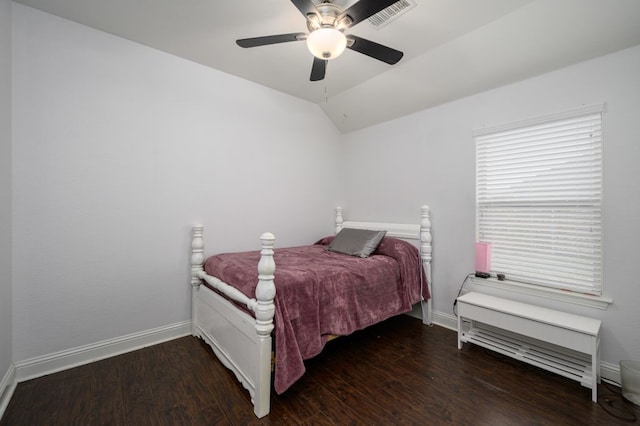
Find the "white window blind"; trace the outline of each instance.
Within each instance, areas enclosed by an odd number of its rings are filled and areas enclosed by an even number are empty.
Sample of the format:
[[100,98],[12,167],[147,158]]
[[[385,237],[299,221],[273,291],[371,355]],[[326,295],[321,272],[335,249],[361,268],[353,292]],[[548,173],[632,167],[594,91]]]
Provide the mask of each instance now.
[[476,144],[476,160],[477,232],[478,241],[491,243],[491,272],[504,273],[508,280],[599,295],[602,291],[602,119],[603,104],[553,116],[474,132]]

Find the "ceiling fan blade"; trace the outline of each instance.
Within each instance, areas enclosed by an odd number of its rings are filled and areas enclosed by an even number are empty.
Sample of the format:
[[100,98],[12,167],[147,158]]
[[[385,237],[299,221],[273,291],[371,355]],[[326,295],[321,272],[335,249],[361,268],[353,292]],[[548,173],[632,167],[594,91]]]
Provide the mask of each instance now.
[[250,38],[236,40],[236,43],[243,48],[247,48],[267,45],[288,42],[297,41],[306,39],[306,33],[291,33],[287,34],[283,34]]
[[291,0],[291,1],[305,17],[305,18],[310,14],[317,14],[317,10],[314,4],[311,0]]
[[319,81],[324,79],[326,71],[327,63],[329,61],[315,57],[314,59],[311,72],[310,81]]
[[338,22],[347,15],[352,21],[349,27],[353,26],[386,8],[391,5],[397,2],[399,0],[361,0],[356,3],[341,13],[337,20]]
[[348,48],[376,59],[392,65],[397,63],[403,56],[403,52],[391,48],[354,35],[348,35],[347,39],[353,43],[347,43]]

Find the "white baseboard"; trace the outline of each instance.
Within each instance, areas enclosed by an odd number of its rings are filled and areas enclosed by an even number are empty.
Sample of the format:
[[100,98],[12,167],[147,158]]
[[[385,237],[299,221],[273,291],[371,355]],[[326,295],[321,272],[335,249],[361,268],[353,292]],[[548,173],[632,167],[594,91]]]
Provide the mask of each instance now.
[[601,361],[600,365],[601,369],[601,379],[605,381],[617,385],[615,386],[620,386],[621,382],[621,377],[620,368],[619,364],[615,364],[607,362]]
[[0,417],[1,419],[9,403],[17,384],[16,377],[16,372],[15,368],[12,363],[0,383]]
[[29,359],[15,363],[16,377],[17,383],[86,364],[146,347],[189,335],[191,335],[191,320],[127,335],[91,344],[65,350],[50,354]]
[[[433,311],[432,316],[432,320],[433,324],[456,331],[457,331],[457,317],[441,312]],[[423,319],[423,312],[419,303],[414,305],[412,311],[406,314],[418,319]]]
[[433,313],[433,323],[440,326],[457,332],[457,317],[453,315],[441,312],[435,311]]

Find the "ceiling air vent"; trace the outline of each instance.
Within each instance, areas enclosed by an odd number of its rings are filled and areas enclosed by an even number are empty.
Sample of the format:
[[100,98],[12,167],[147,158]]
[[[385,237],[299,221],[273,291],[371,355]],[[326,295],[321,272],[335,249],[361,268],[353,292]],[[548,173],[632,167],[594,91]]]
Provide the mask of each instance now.
[[385,26],[410,10],[416,6],[415,0],[400,0],[395,3],[389,6],[378,13],[368,18],[369,23],[377,29],[379,29]]

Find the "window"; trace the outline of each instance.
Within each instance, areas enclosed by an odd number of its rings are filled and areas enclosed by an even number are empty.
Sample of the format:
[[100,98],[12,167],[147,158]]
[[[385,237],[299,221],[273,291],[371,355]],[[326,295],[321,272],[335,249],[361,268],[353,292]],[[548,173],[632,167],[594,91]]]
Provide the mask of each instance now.
[[556,115],[503,126],[475,131],[476,153],[477,241],[491,243],[491,272],[505,274],[507,280],[597,295],[602,295],[602,116],[604,105],[596,105]]

